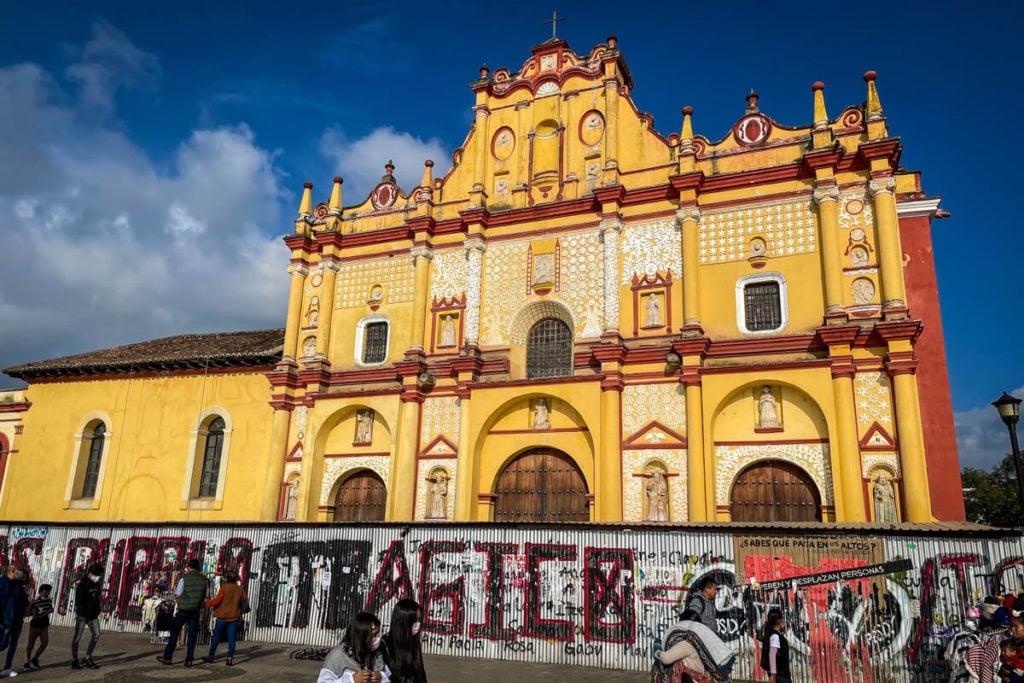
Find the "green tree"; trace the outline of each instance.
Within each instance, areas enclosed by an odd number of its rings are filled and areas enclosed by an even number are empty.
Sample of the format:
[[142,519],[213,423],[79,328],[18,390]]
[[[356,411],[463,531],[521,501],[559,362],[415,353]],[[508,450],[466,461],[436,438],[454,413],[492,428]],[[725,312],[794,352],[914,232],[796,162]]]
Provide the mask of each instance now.
[[1002,527],[1024,527],[1024,518],[1019,501],[1015,468],[1012,454],[1007,454],[1005,458],[990,471],[986,471],[974,468],[965,468],[962,472],[962,483],[964,490],[967,520],[972,522]]

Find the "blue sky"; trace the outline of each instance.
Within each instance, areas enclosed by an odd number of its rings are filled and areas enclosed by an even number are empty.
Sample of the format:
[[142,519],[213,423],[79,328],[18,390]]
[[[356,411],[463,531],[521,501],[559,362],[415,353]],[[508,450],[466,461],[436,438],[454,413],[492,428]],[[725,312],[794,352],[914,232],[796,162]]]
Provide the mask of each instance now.
[[287,231],[303,181],[312,179],[325,197],[331,175],[345,175],[347,203],[369,189],[388,158],[395,158],[400,182],[416,183],[425,158],[434,158],[442,174],[471,124],[472,82],[481,63],[516,69],[551,29],[542,23],[555,7],[568,18],[558,31],[580,53],[614,33],[636,81],[635,100],[665,134],[679,128],[681,105],[694,105],[696,132],[718,139],[742,113],[747,89],[758,89],[762,110],[786,125],[807,124],[811,117],[810,82],[823,80],[830,114],[864,99],[863,71],[874,68],[890,130],[904,139],[903,165],[924,171],[925,191],[942,197],[953,218],[935,223],[934,236],[952,388],[964,463],[990,464],[1007,445],[988,403],[1004,389],[1024,389],[1019,268],[1024,242],[1015,210],[1023,97],[1016,33],[1024,21],[1021,3],[914,2],[852,7],[790,3],[670,3],[625,14],[621,4],[581,3],[487,5],[478,2],[274,3],[2,2],[0,6],[0,116],[0,256],[0,365],[183,331],[278,326],[284,316],[284,251],[276,238]]

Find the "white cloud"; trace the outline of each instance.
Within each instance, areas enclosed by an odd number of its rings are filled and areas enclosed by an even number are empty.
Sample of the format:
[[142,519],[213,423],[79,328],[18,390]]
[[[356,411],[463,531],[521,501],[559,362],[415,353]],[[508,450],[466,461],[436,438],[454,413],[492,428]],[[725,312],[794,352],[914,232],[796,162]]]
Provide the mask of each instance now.
[[77,101],[51,75],[35,64],[0,67],[0,204],[0,232],[5,238],[0,254],[0,366],[160,336],[189,332],[282,326],[287,296],[287,251],[277,236],[287,231],[279,209],[284,194],[274,153],[258,146],[254,133],[244,125],[194,131],[180,143],[170,165],[154,161],[105,117],[96,118],[95,109],[111,103],[118,88],[136,86],[156,73],[155,61],[109,24],[97,24],[80,63],[67,72],[82,88]]
[[[959,454],[962,467],[973,467],[988,470],[1003,459],[1010,450],[1011,446],[1008,433],[997,412],[991,405],[986,405],[954,414]],[[1024,386],[1009,392],[1015,397],[1024,399]]]
[[400,187],[407,192],[418,185],[422,177],[425,161],[429,159],[436,163],[435,172],[442,172],[449,167],[450,154],[438,138],[424,140],[405,132],[396,131],[393,127],[379,127],[363,137],[351,141],[337,128],[328,129],[321,138],[320,149],[322,154],[333,162],[336,174],[345,178],[346,203],[351,204],[364,199],[384,174],[386,161],[392,160],[396,168],[395,175]]

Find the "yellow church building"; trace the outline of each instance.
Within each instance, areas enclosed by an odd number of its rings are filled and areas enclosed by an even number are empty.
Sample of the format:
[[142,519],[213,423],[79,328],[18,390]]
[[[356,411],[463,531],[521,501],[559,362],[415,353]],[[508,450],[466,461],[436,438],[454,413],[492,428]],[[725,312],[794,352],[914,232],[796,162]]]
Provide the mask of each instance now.
[[284,329],[172,337],[8,368],[29,387],[0,406],[1,515],[4,519],[51,521],[273,521],[423,520],[704,522],[709,521],[931,521],[964,517],[930,233],[931,220],[944,214],[921,187],[920,174],[900,167],[901,142],[890,134],[872,72],[866,73],[866,102],[829,117],[821,82],[811,86],[809,126],[789,127],[763,113],[754,91],[723,138],[704,137],[691,107],[683,108],[680,132],[664,136],[634,103],[632,77],[613,36],[582,56],[558,38],[536,46],[519,71],[482,69],[473,86],[475,122],[444,176],[427,160],[419,187],[399,188],[390,164],[369,196],[346,206],[338,177],[319,204],[307,182],[290,237],[289,300]]

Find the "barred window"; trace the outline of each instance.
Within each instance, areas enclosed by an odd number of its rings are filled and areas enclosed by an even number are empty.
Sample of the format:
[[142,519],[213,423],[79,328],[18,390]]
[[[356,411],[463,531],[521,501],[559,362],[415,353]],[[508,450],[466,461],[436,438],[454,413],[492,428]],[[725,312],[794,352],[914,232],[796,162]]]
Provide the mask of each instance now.
[[363,347],[362,362],[368,364],[381,363],[386,360],[387,354],[389,322],[372,322],[365,325],[363,340]]
[[751,332],[776,330],[782,327],[783,321],[781,289],[778,281],[761,281],[747,284],[743,287],[744,320],[746,329]]
[[218,487],[225,426],[224,420],[217,416],[209,425],[206,430],[199,433],[205,437],[205,445],[198,494],[199,498],[212,498],[216,497]]
[[106,427],[103,422],[99,422],[85,437],[88,453],[80,498],[91,499],[95,497],[104,447]]
[[527,378],[539,378],[571,376],[573,367],[573,341],[572,330],[562,320],[546,319],[536,324],[529,332],[527,344]]

